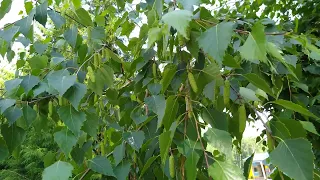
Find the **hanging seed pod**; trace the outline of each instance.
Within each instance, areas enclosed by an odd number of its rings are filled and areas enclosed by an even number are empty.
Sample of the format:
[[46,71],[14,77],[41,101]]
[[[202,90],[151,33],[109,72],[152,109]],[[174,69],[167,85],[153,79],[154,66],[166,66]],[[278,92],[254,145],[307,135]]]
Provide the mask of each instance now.
[[48,106],[48,115],[51,117],[53,113],[53,102],[51,101],[49,101]]
[[192,73],[190,72],[188,72],[188,76],[189,82],[193,91],[196,93],[198,92],[198,88],[194,77]]
[[156,63],[153,63],[152,70],[154,78],[158,77],[157,76],[157,67]]
[[174,157],[172,154],[169,158],[169,165],[170,177],[173,178],[175,177],[175,166]]
[[223,97],[225,106],[228,107],[229,107],[230,101],[230,84],[229,80],[225,80],[224,87],[224,92]]

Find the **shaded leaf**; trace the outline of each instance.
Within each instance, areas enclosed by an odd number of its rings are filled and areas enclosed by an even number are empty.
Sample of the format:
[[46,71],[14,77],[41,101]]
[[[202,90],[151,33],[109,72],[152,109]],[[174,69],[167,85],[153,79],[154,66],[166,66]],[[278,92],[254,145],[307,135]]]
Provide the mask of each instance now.
[[6,143],[3,138],[0,138],[0,161],[2,161],[6,159],[9,155],[9,151],[7,146]]
[[74,109],[71,105],[67,106],[64,106],[59,108],[58,111],[59,116],[61,119],[73,133],[77,136],[80,134],[80,130],[83,124],[83,123],[86,119],[86,114],[83,112],[79,112]]
[[35,20],[36,20],[41,24],[44,26],[46,25],[47,19],[47,13],[48,3],[49,2],[45,1],[43,3],[36,7],[36,9]]
[[114,170],[115,178],[116,176],[118,180],[126,180],[129,174],[131,165],[128,161],[127,163],[123,163],[118,165]]
[[82,130],[95,139],[96,139],[99,123],[100,120],[97,114],[91,113],[92,114],[87,114],[86,117],[87,117],[84,123],[83,122]]
[[6,142],[6,144],[10,153],[11,153],[19,146],[20,146],[25,139],[26,137],[26,131],[23,129],[15,125],[9,126],[8,124],[4,124],[2,125],[1,126],[1,133],[3,137]]
[[159,156],[154,156],[150,158],[149,158],[145,164],[144,165],[142,170],[140,174],[140,177],[141,179],[144,174],[148,169],[151,165]]
[[132,148],[136,150],[137,151],[141,148],[143,143],[145,139],[145,136],[143,131],[138,131],[134,132],[127,132],[123,133],[123,138],[128,144],[132,146]]
[[176,96],[169,96],[166,102],[165,113],[164,112],[163,122],[162,122],[164,126],[168,131],[171,126],[172,124],[176,119],[175,120],[178,110],[179,106],[178,99]]
[[0,110],[1,114],[5,112],[5,111],[16,103],[16,100],[14,99],[1,99],[0,102]]
[[72,86],[75,84],[76,80],[76,76],[74,75],[70,75],[68,71],[66,70],[60,70],[51,73],[47,76],[48,82],[49,85],[53,87],[59,92],[60,96],[63,96],[66,91]]
[[3,114],[6,119],[8,120],[9,125],[11,125],[19,119],[23,114],[22,110],[18,107],[17,106],[13,106],[13,107],[8,108]]
[[185,165],[186,175],[187,179],[196,179],[197,175],[197,164],[200,158],[198,154],[194,151],[190,151],[192,152],[187,156],[187,161],[186,159]]
[[170,84],[172,80],[176,73],[177,67],[176,65],[172,64],[168,64],[164,69],[163,75],[161,76],[163,76],[161,80],[162,88],[162,92],[164,93]]
[[280,105],[286,108],[287,109],[289,109],[302,114],[306,116],[308,116],[316,119],[318,120],[320,119],[308,110],[301,106],[290,101],[285,100],[281,99],[278,100],[272,102],[279,105]]
[[24,89],[26,94],[31,90],[32,90],[32,88],[36,86],[40,81],[39,77],[30,75],[25,76],[21,77],[22,79],[21,85]]
[[110,162],[107,158],[108,157],[100,156],[96,156],[94,159],[90,160],[88,160],[88,167],[94,171],[98,173],[100,173],[104,175],[110,176],[114,176],[115,178],[115,175],[113,171],[113,169]]
[[69,100],[73,107],[77,110],[78,110],[78,105],[79,107],[80,102],[85,95],[87,91],[86,86],[86,85],[77,82],[71,87],[70,87],[64,95],[65,98]]
[[72,132],[68,130],[65,128],[66,129],[62,129],[62,130],[55,133],[54,134],[54,139],[55,141],[66,156],[68,156],[72,149],[76,144],[78,140],[72,133]]
[[271,89],[269,84],[263,79],[257,75],[253,73],[249,73],[251,74],[247,74],[243,75],[248,81],[258,88],[264,91],[269,94],[269,95],[274,96],[272,89]]
[[75,48],[76,42],[77,42],[78,30],[76,26],[72,26],[71,28],[66,31],[65,30],[64,37],[65,39],[71,47]]
[[213,147],[215,148],[222,153],[224,153],[229,158],[232,152],[232,140],[231,136],[228,132],[221,130],[213,128],[209,128],[207,132],[204,135],[205,140]]
[[162,121],[165,113],[166,103],[166,101],[163,95],[152,95],[154,96],[147,97],[145,98],[145,102],[150,110],[157,114],[158,116],[158,128],[162,125]]
[[115,165],[117,165],[121,162],[125,155],[125,145],[126,144],[122,143],[121,144],[114,148],[113,155],[113,156],[115,160]]

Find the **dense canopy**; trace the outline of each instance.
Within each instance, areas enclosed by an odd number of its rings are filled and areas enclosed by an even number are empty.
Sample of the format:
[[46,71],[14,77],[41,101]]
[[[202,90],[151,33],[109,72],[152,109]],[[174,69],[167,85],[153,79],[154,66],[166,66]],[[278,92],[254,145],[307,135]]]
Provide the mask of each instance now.
[[[3,173],[14,159],[22,159],[28,156],[43,158],[29,161],[19,161],[15,178],[52,180],[59,179],[156,179],[200,179],[229,180],[248,179],[250,165],[240,166],[233,163],[232,150],[242,151],[241,140],[248,122],[262,121],[265,129],[255,141],[270,153],[268,161],[274,168],[270,178],[283,180],[288,179],[306,180],[320,179],[320,36],[320,2],[311,0],[215,0],[41,0],[25,0],[20,20],[0,28],[0,55],[9,62],[13,61],[16,71],[15,76],[5,81],[0,98],[0,161],[9,163],[0,164]],[[14,7],[11,0],[2,0],[0,4],[0,20]],[[25,47],[15,52],[11,49],[19,42]],[[252,155],[245,164],[252,162]]]

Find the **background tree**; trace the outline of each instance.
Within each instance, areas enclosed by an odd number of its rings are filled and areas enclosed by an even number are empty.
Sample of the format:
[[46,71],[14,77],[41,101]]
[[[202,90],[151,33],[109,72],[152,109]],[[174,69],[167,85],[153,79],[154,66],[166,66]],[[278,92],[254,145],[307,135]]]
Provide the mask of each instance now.
[[[272,179],[319,179],[319,96],[318,92],[320,71],[318,65],[320,55],[318,33],[318,17],[319,3],[315,1],[272,0],[264,1],[216,1],[204,0],[176,1],[148,0],[144,2],[128,0],[120,1],[41,0],[25,2],[25,18],[5,26],[0,32],[0,54],[10,61],[17,55],[16,77],[5,82],[5,92],[0,102],[1,124],[0,159],[10,163],[3,164],[3,168],[17,168],[15,172],[31,179],[66,179],[70,178],[79,179],[155,179],[244,179],[248,177],[250,157],[242,169],[232,162],[232,148],[243,153],[242,137],[247,121],[262,121],[265,128],[260,137],[270,153],[270,162],[277,168],[272,175]],[[0,19],[10,10],[12,0],[3,0],[1,5]],[[21,52],[12,51],[11,46],[16,40],[27,47]],[[270,112],[271,120],[265,123],[262,117],[265,110]],[[32,171],[26,166],[33,155]],[[1,172],[4,177],[8,170]]]

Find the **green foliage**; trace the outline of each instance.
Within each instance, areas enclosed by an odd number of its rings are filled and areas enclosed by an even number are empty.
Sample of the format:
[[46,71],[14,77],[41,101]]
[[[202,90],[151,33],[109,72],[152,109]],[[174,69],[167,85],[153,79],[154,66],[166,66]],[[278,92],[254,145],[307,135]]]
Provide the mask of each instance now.
[[[1,130],[0,141],[0,179],[150,179],[157,177],[164,179],[247,179],[254,152],[250,145],[258,143],[256,151],[267,150],[270,154],[270,161],[277,169],[272,177],[276,179],[282,176],[295,179],[312,179],[319,176],[320,156],[319,122],[320,114],[319,78],[320,42],[319,23],[320,3],[316,1],[252,1],[240,1],[228,2],[224,0],[213,2],[207,0],[173,1],[154,0],[132,4],[132,0],[92,1],[52,1],[25,1],[25,17],[0,29],[0,54],[8,60],[17,59],[15,76],[1,70],[1,80],[0,119]],[[265,128],[257,139],[249,142],[242,138],[246,124],[251,121],[262,121]],[[3,0],[0,7],[0,20],[11,8],[12,0]],[[20,42],[26,47],[15,52],[11,50],[14,42]],[[272,119],[265,123],[260,115],[267,111]],[[242,169],[243,159],[250,156]]]

